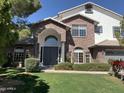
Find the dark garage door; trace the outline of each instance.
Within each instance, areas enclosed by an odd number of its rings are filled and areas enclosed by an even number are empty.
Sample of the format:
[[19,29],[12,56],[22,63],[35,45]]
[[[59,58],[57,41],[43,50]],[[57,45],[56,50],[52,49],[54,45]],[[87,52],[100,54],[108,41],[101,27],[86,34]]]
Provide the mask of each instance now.
[[106,50],[105,55],[106,59],[110,59],[119,60],[121,59],[124,60],[124,50]]
[[53,65],[57,64],[58,52],[58,47],[41,47],[41,61],[42,59],[42,55],[43,57],[43,65]]

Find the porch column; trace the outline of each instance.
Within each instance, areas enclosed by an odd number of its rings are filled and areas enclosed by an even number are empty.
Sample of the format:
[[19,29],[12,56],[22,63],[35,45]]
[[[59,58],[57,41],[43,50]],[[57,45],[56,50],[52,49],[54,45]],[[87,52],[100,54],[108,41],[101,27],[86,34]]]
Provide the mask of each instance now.
[[38,48],[38,59],[40,59],[42,53],[41,52],[41,45],[39,43]]
[[61,61],[59,62],[65,62],[65,42],[61,42]]

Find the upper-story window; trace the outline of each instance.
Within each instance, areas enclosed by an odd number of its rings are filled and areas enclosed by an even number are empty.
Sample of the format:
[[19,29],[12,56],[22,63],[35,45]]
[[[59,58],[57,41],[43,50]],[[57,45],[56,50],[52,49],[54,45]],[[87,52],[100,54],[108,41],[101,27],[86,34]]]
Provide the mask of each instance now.
[[89,4],[85,5],[85,13],[90,14],[94,13],[93,12],[93,9],[92,4]]
[[113,37],[115,38],[117,33],[121,36],[119,37],[124,37],[124,31],[118,26],[114,26],[113,29]]
[[72,25],[72,36],[75,37],[82,37],[86,36],[87,28],[86,26],[82,25]]
[[103,27],[101,26],[96,26],[95,28],[95,32],[98,33],[103,33]]

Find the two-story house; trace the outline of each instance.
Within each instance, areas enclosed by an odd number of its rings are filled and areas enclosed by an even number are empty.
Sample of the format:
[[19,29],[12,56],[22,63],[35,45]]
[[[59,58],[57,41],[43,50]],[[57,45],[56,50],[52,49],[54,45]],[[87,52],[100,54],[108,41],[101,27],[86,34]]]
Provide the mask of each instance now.
[[124,61],[124,47],[120,46],[118,42],[115,37],[115,32],[119,31],[121,36],[124,36],[124,35],[121,31],[120,26],[120,22],[123,18],[123,16],[103,7],[91,2],[87,2],[83,4],[60,12],[56,16],[48,18],[45,19],[37,23],[32,25],[32,29],[34,30],[34,38],[32,38],[28,39],[23,42],[16,44],[14,48],[11,51],[13,56],[13,60],[18,61],[19,61],[26,58],[29,53],[40,59],[41,62],[45,65],[54,65],[59,63],[60,62],[65,62],[67,59],[75,63],[88,63],[96,61],[99,62],[105,62],[109,59],[123,59]]

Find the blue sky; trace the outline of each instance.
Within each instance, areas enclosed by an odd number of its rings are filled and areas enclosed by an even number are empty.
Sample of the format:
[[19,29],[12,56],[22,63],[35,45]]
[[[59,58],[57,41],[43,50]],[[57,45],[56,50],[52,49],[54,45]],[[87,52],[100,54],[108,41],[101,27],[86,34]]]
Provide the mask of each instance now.
[[28,17],[29,22],[38,22],[38,21],[43,19],[44,18],[55,16],[57,13],[66,9],[72,8],[73,7],[84,3],[89,1],[92,2],[93,2],[100,5],[113,11],[123,15],[124,13],[124,0],[40,0],[42,4],[42,8],[40,9],[36,12],[30,16],[29,15],[29,19]]

